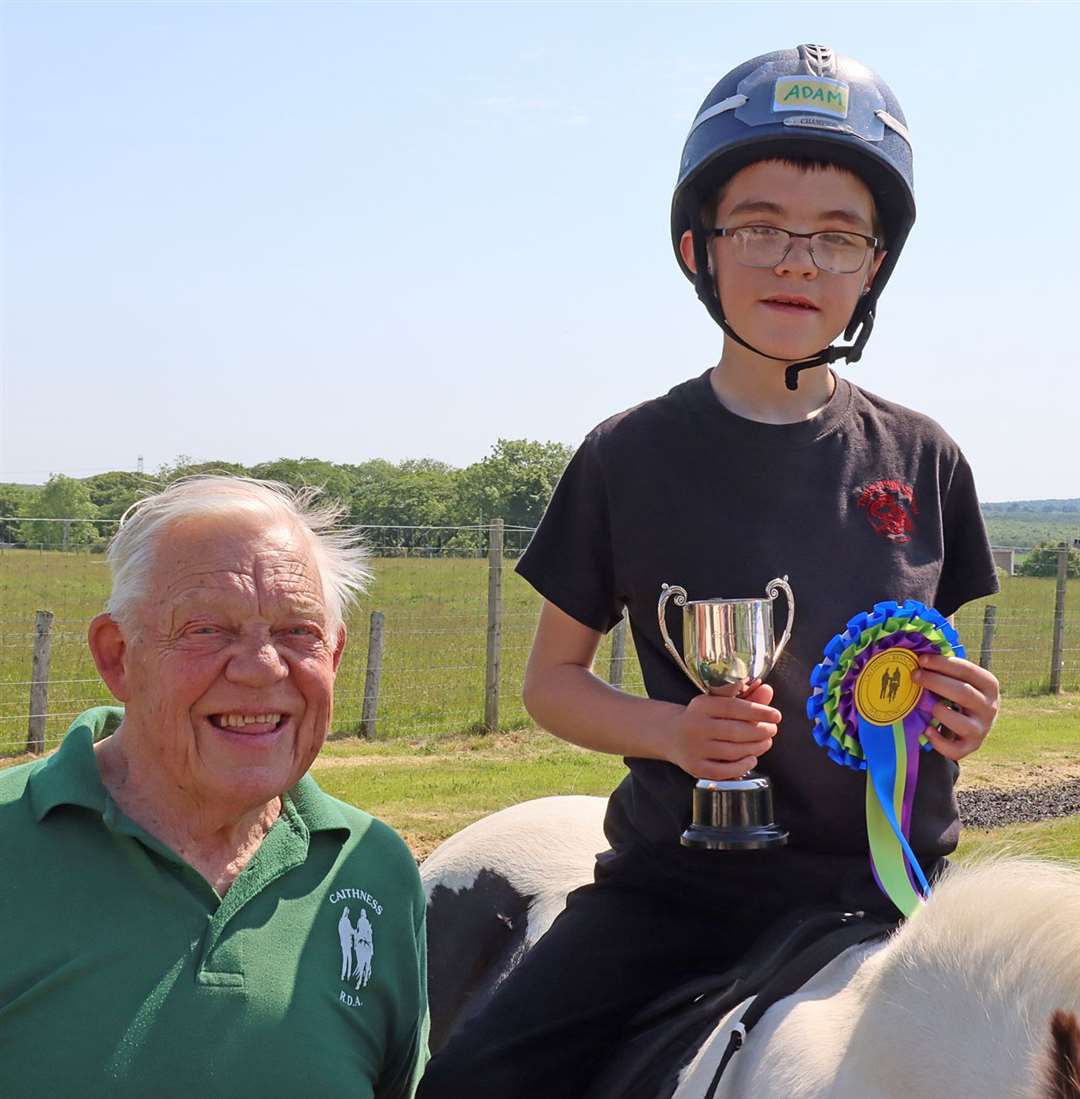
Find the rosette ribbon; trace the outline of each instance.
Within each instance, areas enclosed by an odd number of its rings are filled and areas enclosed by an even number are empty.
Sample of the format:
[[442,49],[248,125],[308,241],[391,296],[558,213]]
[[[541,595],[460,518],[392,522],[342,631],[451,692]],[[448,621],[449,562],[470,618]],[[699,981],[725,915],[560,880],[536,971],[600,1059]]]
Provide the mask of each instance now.
[[871,862],[877,884],[906,918],[916,913],[931,889],[909,843],[912,808],[917,781],[920,751],[932,748],[925,734],[937,696],[913,682],[910,673],[918,667],[918,655],[926,652],[964,658],[965,651],[954,628],[938,612],[912,599],[901,603],[886,600],[855,616],[825,647],[823,660],[814,668],[810,678],[811,693],[806,707],[815,741],[840,765],[867,772],[866,813]]

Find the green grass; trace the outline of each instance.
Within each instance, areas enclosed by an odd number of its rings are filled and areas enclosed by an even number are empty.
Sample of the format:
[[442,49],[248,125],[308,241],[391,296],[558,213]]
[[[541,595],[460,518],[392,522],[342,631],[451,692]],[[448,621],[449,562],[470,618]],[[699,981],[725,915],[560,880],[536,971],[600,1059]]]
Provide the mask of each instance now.
[[[957,616],[957,626],[971,659],[978,661],[980,656],[985,606],[991,603],[998,608],[992,649],[991,668],[1000,680],[1004,693],[1011,695],[1037,695],[1049,689],[1056,581],[1050,578],[1002,577],[1002,592],[964,606]],[[1080,691],[1080,580],[1070,580],[1066,596],[1062,686],[1065,691]]]
[[390,745],[381,745],[359,765],[350,756],[325,757],[316,765],[315,776],[322,787],[333,795],[366,809],[393,825],[421,858],[436,845],[473,821],[509,805],[539,797],[560,794],[608,795],[626,772],[619,758],[581,750],[535,730],[491,736],[440,738],[437,743],[408,748],[403,756],[400,742],[394,755]]
[[965,830],[955,857],[960,861],[989,854],[1016,855],[1061,859],[1080,863],[1080,814],[1048,821],[1018,824],[987,831]]
[[1004,699],[999,717],[980,751],[966,758],[962,765],[962,782],[969,785],[1009,786],[1023,780],[1025,775],[1050,774],[1080,777],[1080,695],[1017,697]]
[[[357,730],[361,713],[370,612],[377,609],[385,614],[385,647],[378,724],[379,737],[414,739],[471,729],[483,719],[487,586],[487,565],[485,560],[389,558],[375,561],[376,583],[349,620],[350,639],[337,682],[334,733],[347,737]],[[86,707],[109,700],[90,659],[85,640],[87,623],[104,605],[109,577],[101,554],[0,550],[0,753],[19,752],[25,744],[35,610],[46,609],[55,613],[46,744],[55,745],[73,716]],[[1033,696],[1045,689],[1049,678],[1054,581],[1007,577],[1003,592],[991,600],[999,607],[992,667],[1010,696]],[[520,700],[520,685],[539,607],[538,597],[507,563],[505,568],[500,728],[513,729],[529,725]],[[1070,581],[1066,614],[1064,686],[1080,691],[1080,582]],[[972,656],[978,658],[982,629],[982,605],[977,603],[961,611],[958,624]],[[631,644],[623,683],[627,690],[641,691],[641,676]],[[606,675],[609,657],[606,639],[597,660],[597,670]]]
[[[444,735],[409,741],[391,740],[362,745],[353,740],[328,743],[315,772],[319,782],[329,792],[380,816],[401,831],[420,858],[430,852],[438,843],[478,818],[514,803],[554,794],[588,794],[606,796],[626,773],[620,759],[581,750],[535,729],[491,735]],[[1007,699],[992,734],[980,751],[963,762],[961,784],[1004,786],[1080,775],[1080,694],[1059,697]],[[1080,860],[1080,817],[1031,825],[1016,825],[988,832],[964,831],[959,858],[994,848]]]
[[[483,721],[487,618],[487,562],[479,559],[386,559],[375,562],[376,584],[348,620],[349,641],[338,676],[335,694],[335,734],[349,736],[357,731],[361,717],[371,611],[385,614],[385,644],[378,715],[379,737],[421,737],[472,728]],[[108,591],[107,569],[102,555],[0,549],[0,753],[20,752],[25,745],[35,612],[42,608],[55,613],[46,743],[54,747],[74,716],[89,706],[110,701],[90,659],[85,640],[88,621],[102,610]],[[539,598],[507,561],[504,569],[500,728],[526,727],[529,720],[520,701],[521,683],[539,609]],[[626,665],[626,688],[641,690],[641,674],[631,648]],[[607,672],[610,643],[605,639],[596,666]]]
[[[425,857],[438,843],[480,817],[531,798],[560,794],[607,795],[626,773],[620,759],[580,750],[536,730],[490,736],[441,737],[421,744],[403,745],[399,742],[357,746],[339,744],[330,747],[316,766],[315,775],[325,790],[374,814],[399,829],[418,857]],[[1080,820],[1079,816],[1034,824],[1013,825],[990,831],[965,830],[957,856],[962,859],[993,850],[1080,860]],[[1024,756],[1029,747],[1043,745],[1047,738],[1074,758],[1080,757],[1080,723],[1072,720],[1069,707],[1063,705],[1047,724],[1019,715],[1010,723],[1013,730],[991,758],[997,783],[1024,781],[1040,757]],[[975,767],[974,759],[964,767],[964,783]],[[1080,709],[1080,698],[1072,698],[1071,707]]]

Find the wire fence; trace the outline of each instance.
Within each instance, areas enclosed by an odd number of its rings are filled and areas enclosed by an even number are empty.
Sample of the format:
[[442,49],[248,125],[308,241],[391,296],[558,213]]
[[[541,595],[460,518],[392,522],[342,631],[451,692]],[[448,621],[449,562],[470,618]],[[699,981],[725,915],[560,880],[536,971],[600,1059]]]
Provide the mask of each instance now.
[[[522,727],[530,722],[519,698],[540,604],[538,595],[511,567],[531,537],[532,529],[495,523],[453,527],[368,527],[364,530],[374,561],[375,583],[348,619],[349,641],[336,682],[333,736],[427,737],[470,730]],[[23,535],[37,523],[46,534],[17,546],[0,545],[0,754],[13,755],[55,747],[73,718],[87,707],[112,701],[93,664],[86,641],[88,622],[104,608],[110,583],[103,549],[116,526],[114,522],[78,520],[93,527],[91,538],[71,520],[65,549],[62,521],[20,519]],[[1007,695],[1020,696],[1055,690],[1080,691],[1080,581],[1005,577],[1001,594],[962,608],[956,620],[970,657],[992,667]],[[625,622],[604,639],[595,665],[597,673],[632,693],[644,693],[640,669]]]

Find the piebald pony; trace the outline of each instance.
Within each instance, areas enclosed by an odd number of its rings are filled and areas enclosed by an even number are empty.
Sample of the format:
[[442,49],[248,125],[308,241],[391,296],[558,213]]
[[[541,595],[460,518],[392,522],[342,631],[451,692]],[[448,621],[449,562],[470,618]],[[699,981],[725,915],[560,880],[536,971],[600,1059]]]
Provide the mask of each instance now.
[[[798,992],[767,1011],[721,1079],[715,1099],[937,1099],[1080,1099],[1080,868],[1029,859],[998,858],[952,869],[937,885],[927,907],[882,944],[852,948],[828,965]],[[591,879],[594,854],[606,846],[601,827],[605,802],[602,798],[567,797],[538,799],[492,814],[447,840],[425,862],[421,871],[429,901],[466,893],[480,880],[502,882],[521,903],[516,950],[492,965],[505,970],[541,936],[564,905],[567,892]],[[674,1099],[701,1099],[707,1092],[741,1005],[723,1019],[681,1073]],[[432,974],[452,971],[454,959],[438,957],[445,929],[430,906]],[[468,990],[455,991],[451,1013],[468,1014]],[[442,990],[433,982],[433,1036]],[[506,974],[501,971],[485,975],[487,993]]]

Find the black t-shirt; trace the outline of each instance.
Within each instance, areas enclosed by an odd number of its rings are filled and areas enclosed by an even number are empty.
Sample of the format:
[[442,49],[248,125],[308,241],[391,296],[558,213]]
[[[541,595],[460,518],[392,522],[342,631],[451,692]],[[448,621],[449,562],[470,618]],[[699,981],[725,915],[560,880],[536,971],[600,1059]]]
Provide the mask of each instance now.
[[[607,632],[627,607],[649,697],[686,704],[697,692],[661,644],[656,607],[663,582],[681,585],[692,599],[763,597],[768,580],[786,574],[795,594],[795,621],[790,643],[768,678],[784,718],[779,734],[756,768],[772,778],[776,821],[788,830],[795,850],[847,855],[867,852],[864,774],[836,765],[813,740],[805,708],[811,672],[828,640],[854,615],[885,599],[915,598],[947,614],[999,587],[970,471],[957,445],[930,419],[866,392],[838,377],[834,396],[814,419],[779,426],[748,420],[729,412],[714,395],[707,373],[604,422],[589,434],[569,465],[517,570],[548,600],[589,628]],[[665,760],[627,759],[630,773],[612,795],[605,827],[614,849],[642,845],[677,852],[679,835],[689,822],[692,777]],[[958,767],[934,751],[922,753],[910,836],[913,848],[925,864],[955,849],[960,827],[953,789]],[[670,607],[669,632],[681,646],[680,611]],[[773,609],[778,634],[786,617],[783,595]]]

